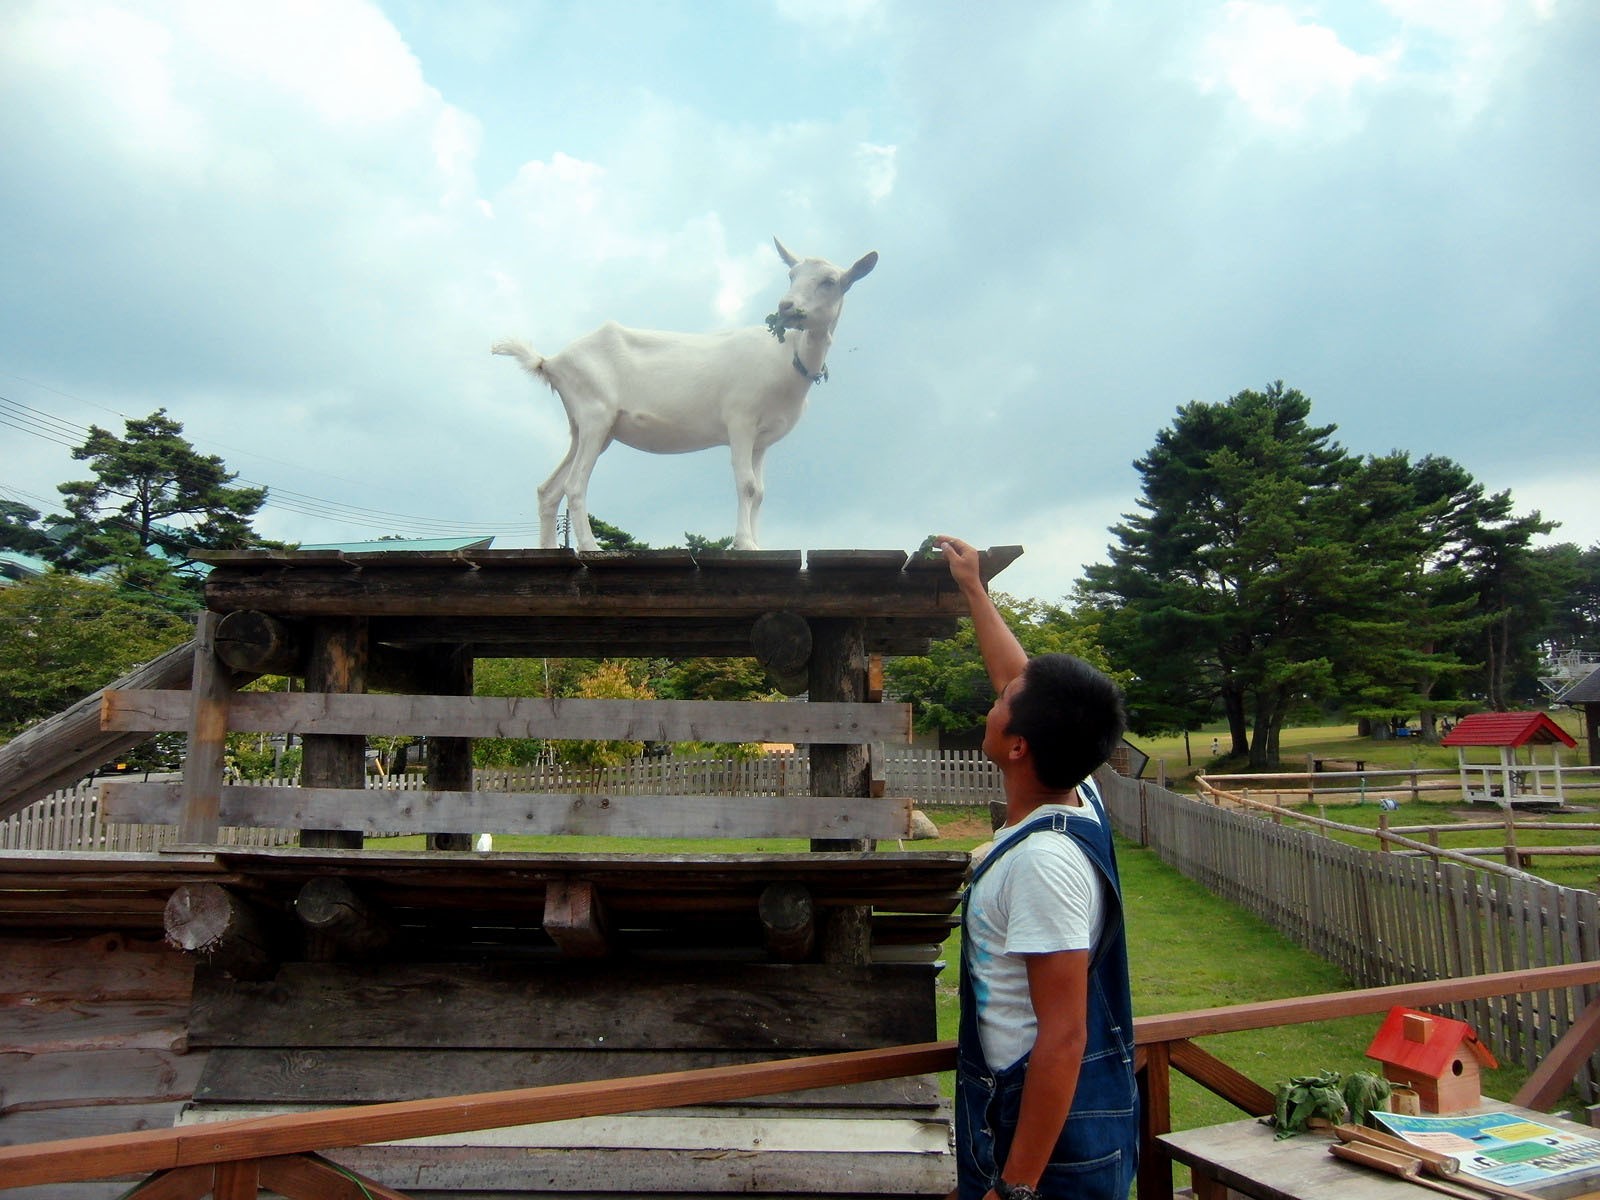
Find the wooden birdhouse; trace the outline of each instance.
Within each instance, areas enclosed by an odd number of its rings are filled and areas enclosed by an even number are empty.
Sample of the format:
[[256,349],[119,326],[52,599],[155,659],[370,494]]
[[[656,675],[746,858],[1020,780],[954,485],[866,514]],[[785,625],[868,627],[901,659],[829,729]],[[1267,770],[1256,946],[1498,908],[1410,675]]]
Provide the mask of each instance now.
[[1394,1084],[1416,1090],[1423,1111],[1441,1113],[1462,1111],[1476,1107],[1481,1100],[1481,1067],[1498,1067],[1498,1063],[1467,1023],[1399,1006],[1391,1009],[1365,1054],[1381,1063],[1384,1076]]

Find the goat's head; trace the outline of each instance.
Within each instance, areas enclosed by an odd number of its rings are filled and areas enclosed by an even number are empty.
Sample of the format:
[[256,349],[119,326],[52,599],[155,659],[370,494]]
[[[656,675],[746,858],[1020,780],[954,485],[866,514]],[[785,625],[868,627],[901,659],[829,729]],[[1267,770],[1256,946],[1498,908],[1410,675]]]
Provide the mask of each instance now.
[[869,252],[846,270],[820,258],[797,259],[775,236],[774,243],[781,258],[790,268],[790,287],[778,304],[777,313],[778,323],[788,328],[808,330],[826,334],[831,333],[838,319],[844,295],[855,282],[872,271],[878,259],[877,251]]

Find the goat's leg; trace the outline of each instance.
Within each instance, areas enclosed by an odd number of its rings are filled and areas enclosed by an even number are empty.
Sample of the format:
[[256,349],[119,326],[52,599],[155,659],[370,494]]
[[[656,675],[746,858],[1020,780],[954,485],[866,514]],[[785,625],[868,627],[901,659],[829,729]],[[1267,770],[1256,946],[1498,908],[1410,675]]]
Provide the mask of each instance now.
[[568,479],[577,450],[578,441],[576,428],[572,427],[568,450],[553,473],[537,488],[538,508],[540,523],[540,544],[542,548],[557,548],[557,519],[560,501],[567,493]]
[[610,444],[612,439],[609,430],[587,429],[579,426],[575,440],[573,456],[567,474],[565,486],[569,519],[578,550],[584,552],[595,551],[600,548],[590,525],[587,507],[587,490],[592,472],[600,455]]
[[730,447],[738,508],[738,513],[733,548],[741,550],[757,550],[756,525],[764,493],[762,463],[765,448],[756,444],[752,434],[730,431]]

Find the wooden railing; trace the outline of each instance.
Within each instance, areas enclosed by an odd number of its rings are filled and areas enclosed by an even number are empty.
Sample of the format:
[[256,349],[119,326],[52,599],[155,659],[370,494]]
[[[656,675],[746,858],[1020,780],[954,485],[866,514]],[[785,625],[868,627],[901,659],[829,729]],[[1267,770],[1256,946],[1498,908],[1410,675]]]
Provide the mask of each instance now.
[[[610,1080],[335,1109],[0,1148],[0,1189],[148,1174],[129,1200],[255,1197],[257,1187],[268,1187],[293,1200],[325,1200],[362,1196],[403,1200],[403,1194],[355,1175],[322,1157],[323,1152],[354,1146],[552,1121],[729,1101],[777,1093],[953,1070],[956,1044],[948,1041]],[[1267,1115],[1273,1105],[1270,1091],[1193,1043],[1204,1036],[1383,1012],[1396,1005],[1419,1007],[1600,985],[1600,961],[1530,970],[1310,996],[1140,1018],[1134,1021],[1141,1095],[1142,1152],[1138,1200],[1172,1200],[1172,1165],[1155,1140],[1170,1129],[1170,1074],[1175,1069],[1251,1115]],[[1534,1109],[1547,1108],[1566,1091],[1577,1065],[1590,1057],[1600,1036],[1600,1001],[1590,1005],[1529,1078],[1514,1102]]]

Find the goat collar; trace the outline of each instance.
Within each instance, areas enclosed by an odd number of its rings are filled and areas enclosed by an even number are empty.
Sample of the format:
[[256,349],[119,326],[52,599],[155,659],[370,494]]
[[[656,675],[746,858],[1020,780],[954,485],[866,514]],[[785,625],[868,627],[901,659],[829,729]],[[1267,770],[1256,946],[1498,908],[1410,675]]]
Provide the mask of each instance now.
[[801,360],[797,351],[795,351],[792,360],[792,364],[796,372],[813,384],[820,384],[826,382],[829,377],[826,364],[822,364],[815,374],[811,373]]

